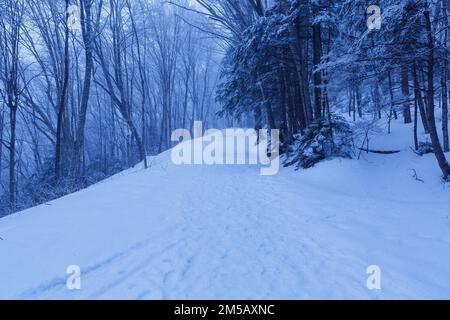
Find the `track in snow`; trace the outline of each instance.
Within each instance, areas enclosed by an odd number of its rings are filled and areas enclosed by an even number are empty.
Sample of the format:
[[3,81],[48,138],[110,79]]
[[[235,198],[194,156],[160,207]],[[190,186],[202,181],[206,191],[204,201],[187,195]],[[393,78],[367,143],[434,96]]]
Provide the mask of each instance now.
[[[167,153],[152,159],[152,168],[147,170],[131,170],[81,192],[0,220],[0,281],[0,298],[124,299],[251,299],[348,298],[448,298],[450,294],[450,249],[449,191],[437,183],[417,183],[411,179],[410,169],[402,167],[406,160],[429,180],[439,177],[432,157],[419,159],[405,149],[401,155],[391,157],[370,155],[363,162],[331,160],[303,173],[284,168],[278,176],[260,177],[258,168],[245,166],[201,166],[179,167],[171,165]],[[77,291],[66,290],[66,267],[73,264],[80,265],[82,274],[82,289]],[[372,291],[366,288],[366,268],[374,263],[382,269],[382,290]]]

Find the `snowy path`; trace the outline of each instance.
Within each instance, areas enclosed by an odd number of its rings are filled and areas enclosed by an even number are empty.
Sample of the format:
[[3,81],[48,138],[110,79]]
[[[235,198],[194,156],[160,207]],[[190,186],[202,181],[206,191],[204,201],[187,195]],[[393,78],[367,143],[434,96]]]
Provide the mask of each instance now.
[[[311,170],[299,172],[284,168],[278,176],[260,177],[258,168],[242,166],[198,167],[179,167],[170,165],[167,153],[152,159],[152,168],[148,170],[131,170],[81,192],[0,220],[0,277],[0,298],[32,298],[95,299],[118,298],[141,299],[229,299],[368,298],[450,298],[450,189],[437,182],[439,173],[432,157],[417,158],[406,150],[400,156],[388,157],[374,155],[360,161],[328,161]],[[380,266],[382,273],[382,290],[372,292],[366,288],[366,267],[374,264]],[[73,264],[81,266],[82,289],[77,291],[66,290],[66,267]],[[413,181],[410,170],[413,166],[427,181],[423,183]],[[402,167],[406,160],[412,167]]]

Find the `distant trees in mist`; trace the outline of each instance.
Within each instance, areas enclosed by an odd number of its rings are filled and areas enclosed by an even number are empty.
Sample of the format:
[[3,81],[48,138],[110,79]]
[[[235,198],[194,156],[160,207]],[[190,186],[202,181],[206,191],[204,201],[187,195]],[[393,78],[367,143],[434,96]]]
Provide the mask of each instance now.
[[162,1],[136,0],[1,0],[0,5],[0,202],[0,215],[41,203],[84,187],[146,159],[146,155],[153,155],[171,147],[170,135],[173,130],[180,127],[190,128],[195,120],[202,120],[205,126],[221,126],[216,115],[218,109],[214,96],[222,50],[214,41],[205,36],[188,22],[197,17],[192,13]]

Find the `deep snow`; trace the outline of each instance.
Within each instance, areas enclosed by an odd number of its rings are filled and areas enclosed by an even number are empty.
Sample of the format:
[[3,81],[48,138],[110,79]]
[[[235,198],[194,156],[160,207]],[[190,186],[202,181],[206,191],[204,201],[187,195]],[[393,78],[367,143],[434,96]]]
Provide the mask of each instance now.
[[[399,298],[450,298],[450,187],[441,182],[439,169],[433,155],[418,157],[409,148],[412,139],[410,126],[395,124],[392,135],[380,134],[371,138],[371,147],[375,149],[397,148],[402,150],[401,154],[391,155],[363,154],[360,160],[334,160],[324,162],[309,170],[295,171],[291,168],[283,168],[276,176],[259,176],[259,168],[252,166],[176,166],[171,164],[169,152],[150,159],[151,169],[131,169],[85,190],[0,220],[0,294],[0,298],[125,299],[245,299],[355,298],[360,299]],[[69,291],[66,287],[66,269],[68,265],[80,265],[82,290]],[[370,291],[366,286],[366,267],[377,264],[381,269],[381,290]],[[414,179],[412,168],[416,170],[421,182]]]

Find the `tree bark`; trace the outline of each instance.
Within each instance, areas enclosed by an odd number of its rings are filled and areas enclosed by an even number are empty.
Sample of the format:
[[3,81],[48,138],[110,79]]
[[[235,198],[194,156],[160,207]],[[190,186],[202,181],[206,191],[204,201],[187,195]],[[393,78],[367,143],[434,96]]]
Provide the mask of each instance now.
[[[314,70],[314,84],[315,108],[314,106],[315,112],[315,119],[322,117],[322,88],[321,90],[322,82],[322,71]],[[313,25],[313,59],[314,69],[315,69],[320,65],[321,61],[322,40],[321,35],[321,27],[320,23],[318,23]]]
[[418,133],[418,103],[417,99],[415,99],[414,104],[414,144],[416,152],[419,148]]
[[415,98],[417,101],[423,126],[426,134],[429,134],[429,124],[427,112],[425,107],[423,98],[422,97],[421,90],[419,86],[419,83],[417,75],[417,67],[415,63],[413,66],[413,74],[414,90]]
[[446,152],[450,151],[449,147],[449,143],[448,120],[448,100],[447,77],[447,64],[445,59],[443,65],[442,63],[441,76],[441,84],[442,106],[442,122],[443,140],[443,144],[444,152]]
[[[2,181],[2,171],[3,173],[2,167],[3,151],[3,147],[4,143],[3,138],[4,118],[4,114],[3,109],[0,113],[0,182]],[[0,183],[0,194],[2,194],[2,184]]]
[[64,112],[65,112],[66,100],[68,90],[69,70],[69,25],[68,27],[69,14],[68,10],[69,6],[69,0],[65,0],[65,9],[66,13],[65,28],[64,58],[64,76],[62,88],[59,99],[58,108],[56,136],[55,151],[55,184],[58,184],[60,180],[61,170],[61,142],[62,138],[61,135]]
[[143,160],[144,168],[147,169],[148,167],[145,146],[145,113],[146,91],[146,78],[144,72],[144,67],[142,62],[141,53],[140,43],[138,34],[133,14],[132,13],[131,6],[129,1],[127,1],[127,5],[129,9],[129,14],[131,19],[133,31],[135,36],[137,48],[138,62],[139,72],[141,84],[142,94],[141,99],[142,99],[141,103],[142,131],[142,139],[140,139],[136,129],[133,124],[133,128],[136,132],[132,134],[137,136],[136,140],[139,149],[141,160]]
[[395,108],[394,102],[394,98],[392,84],[392,80],[391,71],[389,68],[388,73],[389,92],[390,96],[390,109],[388,123],[388,132],[390,135],[391,131],[391,123]]
[[428,41],[428,71],[427,75],[428,81],[428,109],[429,117],[430,135],[435,155],[437,159],[440,168],[443,174],[443,178],[447,180],[450,174],[450,167],[445,157],[445,155],[441,147],[437,131],[435,119],[434,108],[434,44],[432,31],[431,26],[430,12],[427,9],[424,13],[426,29]]
[[403,107],[404,123],[408,124],[412,122],[410,106],[410,97],[409,86],[408,71],[408,67],[404,64],[401,68],[401,85],[403,97]]
[[9,206],[12,211],[15,207],[15,189],[16,185],[15,174],[15,168],[16,162],[15,158],[16,148],[16,125],[17,107],[13,102],[10,106],[10,129],[9,152]]
[[93,33],[91,9],[92,5],[92,0],[80,0],[80,16],[82,31],[83,41],[85,49],[85,58],[86,62],[81,100],[79,116],[78,117],[78,123],[73,148],[74,154],[71,173],[71,177],[76,186],[81,183],[81,173],[80,175],[83,148],[84,144],[84,132],[87,115],[87,111],[90,93],[90,89],[93,66]]

